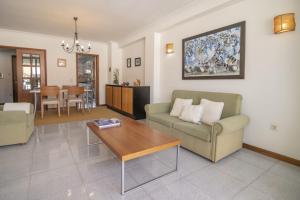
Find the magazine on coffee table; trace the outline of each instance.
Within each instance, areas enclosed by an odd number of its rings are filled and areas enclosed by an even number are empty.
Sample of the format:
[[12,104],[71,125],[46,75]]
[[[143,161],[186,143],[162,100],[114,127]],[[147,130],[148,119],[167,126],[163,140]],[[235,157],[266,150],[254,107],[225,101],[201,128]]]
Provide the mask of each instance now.
[[121,125],[121,121],[119,119],[115,118],[110,118],[112,119],[104,119],[94,120],[94,123],[101,129],[109,128],[114,127],[120,126]]

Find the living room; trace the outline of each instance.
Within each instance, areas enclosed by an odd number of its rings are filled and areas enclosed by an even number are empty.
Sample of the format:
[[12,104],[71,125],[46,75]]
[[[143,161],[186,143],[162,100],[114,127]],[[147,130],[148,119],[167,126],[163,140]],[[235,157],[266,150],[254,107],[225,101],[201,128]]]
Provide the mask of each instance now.
[[[5,0],[0,2],[0,95],[0,199],[285,199],[300,199],[300,162],[299,129],[300,109],[298,101],[300,95],[298,75],[300,71],[299,65],[300,39],[299,29],[296,25],[299,20],[300,2],[296,0],[214,0],[139,1],[135,0],[117,1],[49,1],[37,3],[32,0],[20,2]],[[120,127],[108,128],[101,131],[92,121],[105,119],[120,122]],[[57,100],[42,99],[46,87],[54,87]],[[212,113],[205,113],[205,103],[213,107]],[[216,52],[219,56],[209,60],[204,60]],[[75,91],[81,94],[71,98],[70,94]],[[216,40],[223,41],[215,46]],[[227,33],[233,33],[225,40]]]

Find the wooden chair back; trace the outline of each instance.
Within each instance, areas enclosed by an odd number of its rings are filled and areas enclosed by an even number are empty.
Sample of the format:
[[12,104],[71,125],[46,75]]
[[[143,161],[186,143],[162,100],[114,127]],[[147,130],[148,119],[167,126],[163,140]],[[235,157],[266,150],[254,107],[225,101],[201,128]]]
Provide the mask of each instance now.
[[51,96],[52,97],[57,97],[58,99],[59,95],[59,90],[60,90],[58,86],[45,86],[41,87],[41,97],[47,97]]
[[69,86],[68,89],[68,95],[78,96],[84,94],[84,87],[74,86]]

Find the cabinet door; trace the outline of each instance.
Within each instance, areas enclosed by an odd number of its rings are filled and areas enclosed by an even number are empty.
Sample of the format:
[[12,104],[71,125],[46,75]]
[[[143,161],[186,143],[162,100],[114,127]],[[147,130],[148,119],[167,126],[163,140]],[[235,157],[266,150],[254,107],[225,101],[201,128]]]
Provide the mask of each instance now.
[[128,113],[133,114],[133,88],[122,88],[122,109],[123,111]]
[[118,109],[121,110],[122,108],[122,103],[121,105],[122,97],[122,88],[120,87],[113,87],[113,107]]
[[113,104],[113,99],[112,101],[113,96],[112,98],[113,93],[112,90],[112,86],[106,86],[106,103],[108,106],[112,106]]

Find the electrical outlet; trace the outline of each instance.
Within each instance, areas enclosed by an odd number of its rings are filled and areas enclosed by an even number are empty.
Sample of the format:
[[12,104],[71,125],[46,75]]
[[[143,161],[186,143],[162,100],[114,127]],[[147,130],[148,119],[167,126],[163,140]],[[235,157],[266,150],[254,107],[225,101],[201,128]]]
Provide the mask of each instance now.
[[277,131],[277,125],[273,124],[270,125],[270,130],[275,131]]

